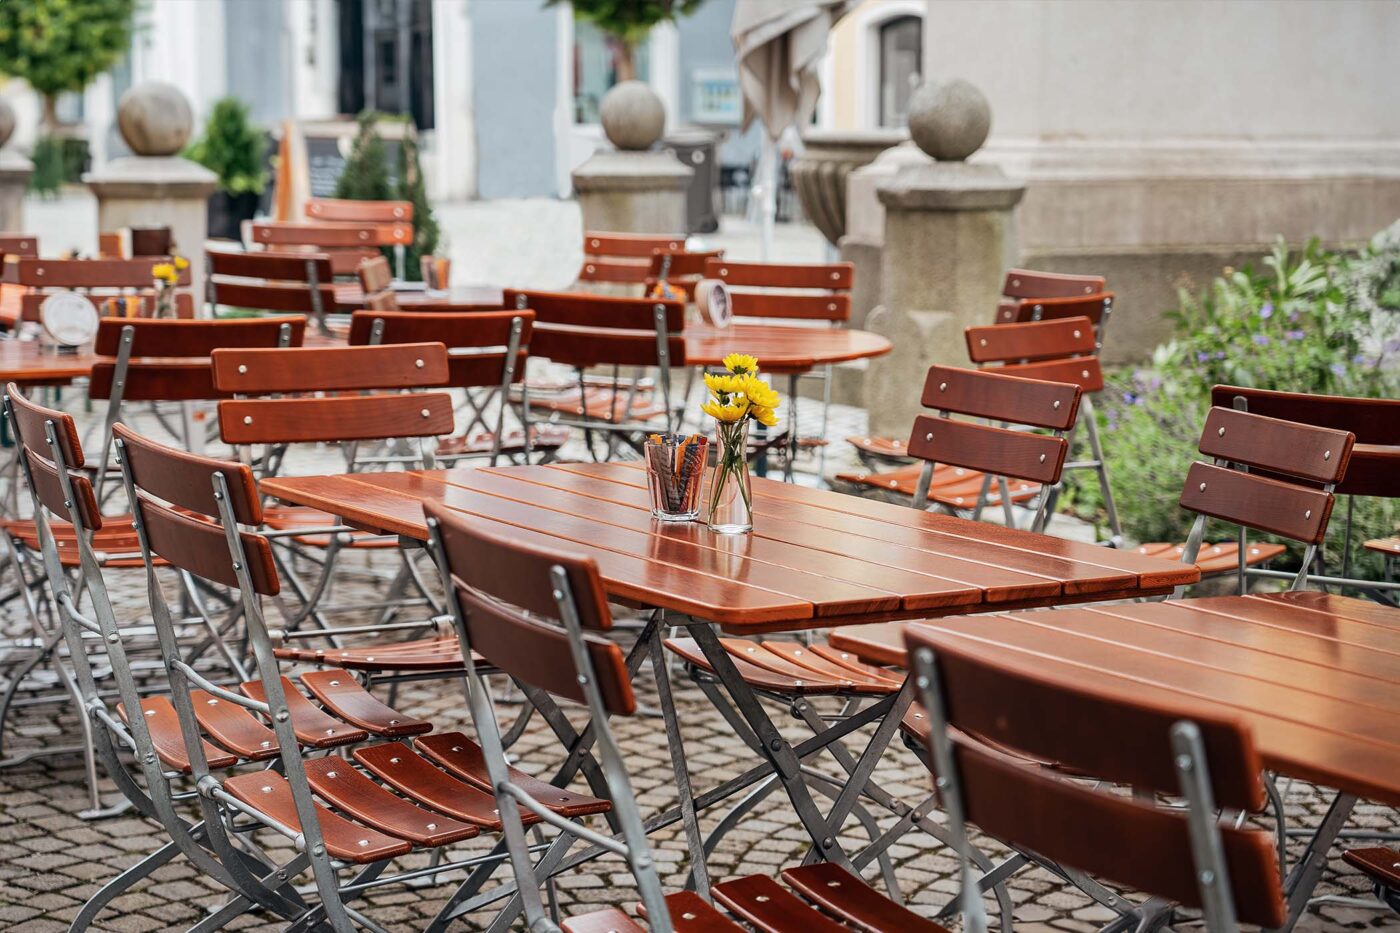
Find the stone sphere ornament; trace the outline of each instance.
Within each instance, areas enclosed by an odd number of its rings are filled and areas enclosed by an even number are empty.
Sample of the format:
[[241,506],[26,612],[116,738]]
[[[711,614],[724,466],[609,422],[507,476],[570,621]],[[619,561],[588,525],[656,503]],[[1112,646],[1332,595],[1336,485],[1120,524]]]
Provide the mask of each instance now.
[[12,135],[16,126],[16,116],[14,110],[7,100],[0,98],[0,148],[5,145]]
[[193,113],[188,100],[180,89],[166,82],[150,81],[133,87],[123,94],[118,105],[118,127],[125,142],[137,156],[171,156],[176,154],[189,142],[193,127]]
[[618,83],[604,95],[600,107],[600,119],[605,135],[618,149],[628,151],[642,151],[650,148],[664,133],[666,114],[662,100],[647,83],[635,79]]
[[937,161],[964,161],[981,147],[988,135],[991,122],[990,106],[984,94],[970,82],[957,78],[948,80],[927,80],[915,91],[910,101],[908,123],[911,138],[920,149]]

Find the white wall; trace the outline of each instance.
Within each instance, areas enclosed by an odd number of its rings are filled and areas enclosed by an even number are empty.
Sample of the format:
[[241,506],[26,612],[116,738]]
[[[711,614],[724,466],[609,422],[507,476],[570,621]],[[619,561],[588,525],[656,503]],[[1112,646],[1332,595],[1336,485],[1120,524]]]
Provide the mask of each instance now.
[[227,89],[224,41],[224,20],[226,3],[220,2],[190,2],[186,0],[152,0],[137,17],[144,28],[138,28],[133,39],[132,68],[133,85],[152,80],[166,81],[182,89],[188,98],[194,111],[196,129],[201,126],[213,103],[225,94]]

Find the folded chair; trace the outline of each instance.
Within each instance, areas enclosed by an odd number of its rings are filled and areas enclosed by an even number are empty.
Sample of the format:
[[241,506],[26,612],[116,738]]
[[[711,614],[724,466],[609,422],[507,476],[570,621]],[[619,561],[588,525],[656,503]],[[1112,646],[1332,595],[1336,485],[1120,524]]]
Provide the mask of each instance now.
[[[262,599],[277,595],[279,582],[268,539],[240,528],[259,526],[263,516],[252,474],[246,465],[191,455],[151,442],[119,425],[117,449],[136,520],[155,625],[164,632],[169,613],[159,581],[157,557],[212,584],[234,589],[243,608],[258,677],[233,691],[205,679],[162,642],[182,756],[186,759],[207,824],[231,826],[271,878],[286,879],[309,867],[315,883],[316,903],[294,902],[281,912],[298,928],[381,929],[348,904],[368,890],[462,868],[490,874],[501,862],[495,854],[436,861],[425,868],[385,874],[392,860],[418,850],[438,851],[502,825],[477,745],[460,733],[429,735],[431,724],[398,713],[353,686],[345,672],[322,672],[301,678],[320,704],[314,703],[279,672],[261,607]],[[212,755],[200,729],[223,744],[230,714],[254,719],[278,748],[277,767],[226,774],[232,756]],[[549,812],[596,813],[607,809],[607,802],[557,788],[550,792]],[[264,832],[291,838],[298,854],[284,865],[260,845]],[[391,741],[356,747],[350,756],[311,757],[312,749],[363,742],[370,731]],[[245,910],[251,892],[239,888],[217,914],[224,918]],[[530,777],[507,771],[510,780],[533,787]],[[520,818],[533,824],[539,817],[525,813]],[[361,729],[331,717],[328,709]]]
[[[197,420],[195,404],[220,397],[210,375],[209,355],[217,346],[283,346],[301,341],[306,320],[300,316],[251,320],[210,321],[103,318],[93,349],[101,358],[94,364],[88,386],[90,399],[107,403],[97,458],[69,460],[70,468],[83,470],[91,479],[99,504],[116,485],[107,483],[113,427],[133,403],[148,403],[160,423],[188,446],[203,447],[205,425]],[[62,637],[59,627],[47,623],[56,613],[46,596],[37,518],[0,520],[9,558],[16,570],[20,592],[35,635],[35,645],[16,666],[0,696],[0,741],[4,738],[10,709],[21,692],[34,694],[34,702],[66,702],[69,693],[28,675],[49,662]],[[109,515],[100,528],[89,525],[89,544],[96,567],[117,570],[141,566],[127,515]],[[77,548],[78,531],[58,517],[48,525],[58,556],[58,566],[72,577],[67,583],[80,598],[88,582]],[[214,621],[215,607],[193,597],[185,607],[191,617],[197,617],[209,636],[207,647],[236,669],[238,662],[222,635],[235,620]],[[179,404],[179,424],[170,424],[163,408],[165,403]],[[33,755],[26,753],[4,759],[3,764],[15,764]],[[44,748],[37,751],[44,755],[56,749]],[[144,647],[154,649],[148,637]]]
[[[1288,915],[1270,832],[1224,821],[1218,808],[1250,813],[1263,807],[1262,768],[1249,733],[1239,722],[1199,707],[1174,692],[1085,683],[1072,668],[1005,651],[988,652],[983,644],[929,626],[910,624],[905,636],[927,721],[928,761],[962,857],[963,929],[979,933],[987,928],[983,906],[966,848],[969,823],[1067,878],[1080,873],[1109,880],[1150,896],[1141,902],[1116,894],[1117,918],[1103,930],[1150,929],[1172,922],[1175,905],[1200,909],[1211,933],[1232,933],[1240,922],[1280,928]],[[1025,758],[1054,761],[1069,770],[1113,784],[1183,798],[1185,809],[1168,809],[1026,763]]]
[[[308,220],[315,222],[370,224],[395,228],[392,243],[397,271],[397,277],[402,280],[406,277],[404,264],[407,243],[411,241],[414,234],[411,226],[414,214],[412,201],[335,199],[309,199],[304,206],[304,212]],[[400,227],[409,225],[408,238],[402,238]]]
[[653,256],[659,252],[674,254],[686,252],[686,236],[682,234],[672,235],[585,232],[583,236],[583,262],[576,280],[581,283],[590,283],[645,286],[653,271]]
[[[290,445],[309,443],[341,443],[349,472],[358,469],[361,444],[416,442],[416,454],[407,449],[395,461],[432,468],[438,436],[452,433],[454,422],[452,399],[445,391],[413,392],[404,390],[443,387],[450,379],[449,361],[442,343],[215,352],[212,359],[213,381],[220,391],[235,398],[219,403],[220,437],[252,463],[251,450],[264,448],[262,476],[277,475]],[[380,608],[384,625],[404,605],[423,603],[428,598],[410,556],[398,550],[397,538],[355,531],[328,513],[301,505],[268,509],[264,515],[269,537],[280,544],[273,552],[283,578],[301,603],[286,619],[287,633],[296,637],[336,638],[326,614]],[[342,606],[321,605],[342,553],[346,550],[391,549],[402,555],[402,565],[384,601],[372,608],[361,602]],[[314,582],[306,583],[293,571],[292,559],[303,559],[320,568]],[[320,630],[301,637],[293,634],[307,618]],[[407,601],[404,591],[415,587],[421,596]],[[406,623],[419,629],[426,623]]]
[[[547,413],[549,423],[583,430],[592,455],[595,432],[610,438],[603,459],[612,456],[619,440],[640,448],[639,438],[657,431],[670,431],[680,420],[671,389],[671,368],[685,366],[684,341],[680,333],[684,325],[684,303],[670,300],[624,298],[567,293],[507,290],[503,295],[506,308],[534,311],[536,323],[531,343],[531,355],[575,368],[575,386],[543,385],[528,379],[521,388],[524,408],[532,421],[536,410]],[[629,379],[622,375],[623,367],[635,367],[635,375]],[[596,378],[585,374],[593,366],[604,370]],[[656,369],[654,384],[647,381],[647,369]]]
[[[20,321],[38,321],[39,308],[47,297],[57,291],[75,292],[88,298],[104,314],[125,315],[129,312],[148,317],[155,310],[153,267],[169,257],[148,257],[137,259],[53,259],[17,254],[7,275],[6,291],[15,291],[17,300],[7,300],[0,308],[0,325],[12,328]],[[188,288],[190,282],[189,271],[180,272],[176,286],[174,307],[178,317],[193,317],[194,304]]]
[[556,455],[570,435],[569,428],[538,426],[527,435],[522,428],[526,417],[517,409],[513,418],[521,427],[507,431],[505,421],[511,407],[511,388],[524,382],[534,321],[534,312],[509,310],[496,312],[403,312],[360,311],[353,315],[349,339],[350,345],[363,345],[441,342],[448,348],[449,377],[444,386],[465,391],[468,419],[462,432],[440,440],[435,454],[444,460],[483,458],[493,467],[501,457],[529,462],[536,451],[546,461]]
[[[441,569],[464,657],[475,652],[537,690],[584,705],[590,718],[586,732],[597,749],[620,832],[610,836],[563,818],[549,808],[550,787],[526,787],[509,773],[489,695],[472,679],[468,700],[504,826],[504,841],[514,876],[519,906],[531,931],[560,930],[540,895],[540,876],[550,873],[575,837],[624,860],[638,887],[646,928],[616,908],[564,920],[561,929],[575,933],[692,930],[742,931],[746,925],[773,933],[803,933],[865,929],[935,933],[943,929],[882,897],[844,869],[820,863],[783,872],[793,894],[769,877],[756,875],[727,881],[712,888],[716,901],[726,906],[734,919],[690,891],[664,896],[626,767],[608,724],[610,716],[633,716],[637,706],[627,662],[619,646],[604,636],[612,622],[603,585],[593,561],[536,541],[514,529],[427,504],[431,544]],[[518,814],[529,812],[561,833],[557,840],[537,862],[532,859]],[[460,916],[471,908],[467,890],[451,897],[440,919]],[[507,929],[518,904],[511,904],[490,929]]]
[[334,282],[330,256],[322,252],[293,252],[207,250],[206,255],[205,300],[206,312],[211,316],[219,316],[220,308],[250,310],[259,313],[273,312],[303,314],[310,318],[322,334],[329,333],[328,316],[337,311],[338,287]]
[[323,252],[329,257],[334,275],[353,276],[360,262],[379,253],[380,247],[399,247],[411,242],[414,234],[412,222],[398,221],[377,222],[369,221],[351,222],[255,222],[248,227],[248,242],[281,252],[306,251]]

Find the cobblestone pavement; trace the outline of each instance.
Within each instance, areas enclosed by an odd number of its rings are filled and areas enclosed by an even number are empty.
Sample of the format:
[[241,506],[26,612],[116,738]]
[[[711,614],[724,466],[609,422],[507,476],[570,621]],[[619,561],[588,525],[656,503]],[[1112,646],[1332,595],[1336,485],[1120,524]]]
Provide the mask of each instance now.
[[[101,884],[163,843],[153,824],[129,815],[85,823],[75,815],[87,805],[80,758],[65,755],[35,759],[0,771],[0,928],[36,932],[65,929],[80,906]],[[179,859],[117,900],[98,918],[98,929],[136,932],[187,928],[219,901],[219,893]],[[774,873],[802,857],[805,839],[782,794],[773,795],[720,842],[710,865],[716,879],[756,871]],[[678,705],[693,778],[700,788],[712,786],[750,767],[754,760],[695,687],[681,678]],[[1018,930],[1092,931],[1110,915],[1078,892],[1039,870],[1019,873],[1009,884]],[[675,788],[659,718],[643,715],[614,723],[644,812],[656,812],[675,804]],[[915,831],[889,850],[906,900],[920,913],[931,914],[955,893],[955,861],[930,836]],[[1311,931],[1400,926],[1390,914],[1374,909],[1364,881],[1341,863],[1334,850],[1321,890],[1327,895],[1358,899],[1356,904],[1328,903],[1314,907],[1299,928]],[[631,878],[619,860],[607,857],[558,879],[558,899],[565,915],[604,905],[633,905],[637,899]],[[437,887],[379,889],[364,900],[364,911],[390,931],[418,929],[447,896],[458,874]],[[78,733],[67,705],[17,709],[6,736],[5,754],[66,744]],[[399,708],[435,722],[438,730],[469,729],[458,685],[419,684],[404,688],[396,702]],[[895,743],[881,762],[875,779],[903,798],[920,801],[929,791],[928,774],[912,753]],[[684,841],[678,827],[656,832],[653,841],[668,890],[684,885],[686,866]],[[543,774],[561,757],[536,720],[514,749],[524,770]],[[113,572],[107,576],[122,620],[136,621],[146,615],[142,574]],[[1285,788],[1291,825],[1316,825],[1326,807],[1326,793],[1307,784],[1292,783]],[[1351,820],[1351,828],[1399,830],[1393,810],[1363,803]],[[8,636],[24,636],[28,624],[17,599],[0,606],[0,626]],[[296,464],[300,473],[333,470],[335,456],[324,451]],[[861,429],[859,411],[839,411],[833,435]],[[655,688],[648,668],[637,680],[640,702],[655,709]],[[276,929],[264,916],[246,915],[231,925],[237,929]],[[337,602],[353,602],[365,592],[352,580],[336,590]],[[804,732],[783,709],[773,707],[774,720],[797,737]],[[10,673],[19,652],[0,649],[0,678]],[[483,852],[493,841],[477,838],[453,852]],[[857,845],[866,832],[853,822],[844,838]],[[976,841],[994,855],[1002,850],[980,836]],[[465,928],[481,929],[485,916],[471,917]],[[366,559],[356,554],[347,565],[363,567]],[[108,801],[116,798],[112,784],[103,781]],[[706,814],[706,826],[714,826],[720,813]],[[1295,859],[1303,846],[1294,840],[1289,849]],[[349,624],[364,620],[351,613],[342,620]],[[886,827],[894,818],[883,815],[876,823]],[[421,856],[403,860],[419,866]],[[7,572],[0,587],[14,580]]]

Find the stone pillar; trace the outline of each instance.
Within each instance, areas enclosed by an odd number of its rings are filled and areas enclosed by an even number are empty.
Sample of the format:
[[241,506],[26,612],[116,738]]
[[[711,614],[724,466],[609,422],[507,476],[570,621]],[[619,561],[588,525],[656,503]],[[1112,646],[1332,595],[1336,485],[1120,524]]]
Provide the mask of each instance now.
[[916,415],[922,412],[918,395],[930,364],[968,365],[963,328],[989,322],[998,300],[1004,270],[1015,261],[1014,210],[1025,189],[994,166],[964,162],[985,141],[990,125],[990,109],[983,94],[964,80],[925,83],[910,102],[910,133],[915,144],[935,161],[907,166],[877,185],[877,193],[885,212],[881,304],[869,314],[866,328],[889,338],[894,347],[892,354],[870,361],[865,394],[872,434],[905,437]]
[[876,192],[878,184],[908,165],[929,163],[928,157],[909,140],[880,153],[873,161],[852,171],[845,181],[846,211],[844,233],[837,244],[840,259],[854,264],[854,283],[851,293],[851,327],[862,328],[870,312],[881,301],[881,275],[885,213]]
[[604,133],[616,149],[600,149],[571,174],[579,202],[585,231],[673,234],[686,233],[686,191],[694,172],[668,152],[650,150],[664,132],[665,112],[660,99],[648,85],[639,81],[624,81],[605,94],[599,110]]
[[853,172],[870,163],[886,150],[908,138],[904,130],[883,129],[866,131],[807,131],[803,133],[804,151],[790,164],[790,176],[806,217],[818,228],[832,246],[836,247],[847,230],[847,181]]
[[83,179],[97,199],[99,232],[113,232],[131,226],[170,226],[176,251],[190,261],[191,288],[198,304],[203,293],[204,245],[207,238],[208,198],[217,189],[218,177],[205,167],[177,155],[190,138],[194,118],[188,101],[179,89],[163,82],[148,82],[127,90],[118,104],[118,127],[134,155],[112,160],[99,171],[86,174]]
[[34,165],[27,159],[12,151],[8,151],[3,148],[15,129],[16,121],[14,110],[7,101],[0,99],[0,232],[26,233],[23,208],[24,197]]

